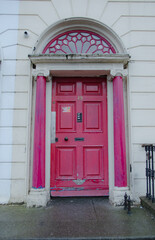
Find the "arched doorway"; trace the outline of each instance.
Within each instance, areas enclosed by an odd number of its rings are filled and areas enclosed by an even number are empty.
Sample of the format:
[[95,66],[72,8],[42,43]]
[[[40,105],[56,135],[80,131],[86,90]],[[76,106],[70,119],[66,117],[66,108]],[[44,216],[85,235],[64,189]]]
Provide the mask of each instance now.
[[[123,78],[126,74],[124,67],[128,61],[129,57],[126,53],[122,43],[116,34],[106,26],[100,23],[90,19],[75,18],[65,20],[57,23],[47,30],[40,38],[30,58],[36,69],[31,74],[36,77],[36,97],[35,108],[33,161],[32,182],[32,188],[28,200],[34,204],[36,194],[40,194],[40,198],[44,203],[48,200],[50,189],[53,196],[94,195],[109,195],[109,186],[110,188],[110,197],[116,200],[117,194],[127,189],[126,151],[125,130],[124,110],[123,91]],[[112,195],[113,191],[115,187],[118,193]],[[108,111],[106,102],[108,96]],[[113,80],[113,83],[107,80],[107,75],[109,80]],[[50,174],[52,179],[50,185]],[[49,160],[52,154],[52,161]],[[99,142],[98,143],[98,139],[103,139]],[[70,141],[69,143],[67,134],[69,137]],[[109,169],[108,166],[108,158],[109,160]],[[48,101],[48,108],[46,105]]]

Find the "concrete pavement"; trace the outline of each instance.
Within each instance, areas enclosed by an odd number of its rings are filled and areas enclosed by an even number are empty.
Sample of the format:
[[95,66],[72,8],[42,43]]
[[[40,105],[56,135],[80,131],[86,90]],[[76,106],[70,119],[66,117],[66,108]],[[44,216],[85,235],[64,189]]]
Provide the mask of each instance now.
[[132,207],[132,212],[129,216],[126,211],[121,207],[115,207],[110,204],[107,198],[97,197],[86,198],[53,198],[46,208],[28,208],[24,205],[13,205],[9,206],[5,205],[0,205],[0,239],[66,239],[136,239],[155,239],[155,216],[140,206]]

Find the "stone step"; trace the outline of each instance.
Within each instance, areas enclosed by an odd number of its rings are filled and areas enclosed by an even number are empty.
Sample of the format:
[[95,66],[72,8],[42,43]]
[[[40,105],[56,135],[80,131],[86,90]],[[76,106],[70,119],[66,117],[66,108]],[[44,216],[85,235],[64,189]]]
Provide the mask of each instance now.
[[151,199],[150,201],[148,198],[144,197],[140,197],[141,203],[142,206],[147,209],[153,214],[155,215],[155,201],[153,204]]

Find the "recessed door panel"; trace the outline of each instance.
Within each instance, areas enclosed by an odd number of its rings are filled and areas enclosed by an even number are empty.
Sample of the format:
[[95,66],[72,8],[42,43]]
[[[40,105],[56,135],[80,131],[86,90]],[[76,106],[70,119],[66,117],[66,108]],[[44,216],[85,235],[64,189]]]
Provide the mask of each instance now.
[[90,82],[86,83],[83,83],[83,94],[86,95],[101,95],[102,93],[101,88],[102,90],[102,83],[100,82],[96,83]]
[[52,112],[56,112],[56,131],[55,135],[56,139],[55,143],[51,143],[51,196],[101,196],[108,195],[109,188],[108,185],[108,161],[107,128],[107,124],[106,79],[96,78],[54,78],[52,85]]
[[74,102],[58,102],[57,105],[57,131],[60,132],[68,132],[75,131],[75,113],[76,103]]
[[84,147],[84,177],[87,179],[103,179],[103,148],[101,147],[95,147],[92,146],[88,147]]
[[101,126],[102,126],[101,121],[102,123],[102,113],[101,115],[102,107],[102,102],[84,102],[84,112],[83,110],[84,116],[84,131],[95,132],[102,131]]
[[55,171],[57,176],[57,179],[66,179],[70,178],[71,179],[75,179],[76,175],[76,152],[74,147],[60,147],[56,148],[56,156],[57,162]]
[[58,82],[60,83],[57,83],[57,95],[75,95],[76,89],[76,85],[75,83],[67,82],[69,83],[65,82],[66,83],[62,82]]

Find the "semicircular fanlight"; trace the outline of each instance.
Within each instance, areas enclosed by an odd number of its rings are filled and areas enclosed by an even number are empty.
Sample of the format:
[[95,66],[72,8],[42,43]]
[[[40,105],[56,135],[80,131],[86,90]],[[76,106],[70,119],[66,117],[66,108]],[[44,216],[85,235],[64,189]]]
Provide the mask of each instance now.
[[112,54],[116,53],[115,49],[113,47],[106,39],[99,35],[93,32],[81,30],[72,30],[74,31],[69,31],[61,34],[56,37],[49,42],[44,49],[42,53],[45,54],[102,54]]

